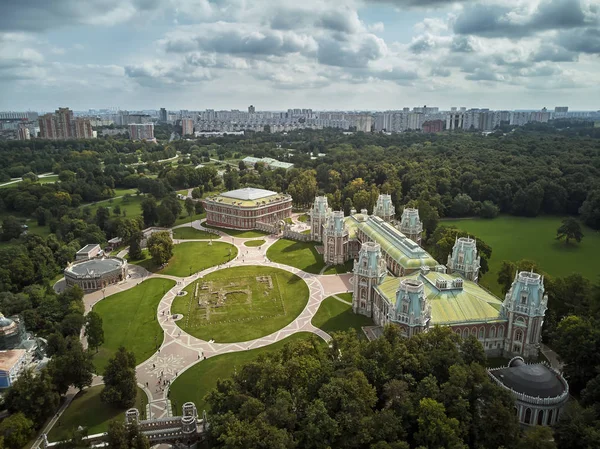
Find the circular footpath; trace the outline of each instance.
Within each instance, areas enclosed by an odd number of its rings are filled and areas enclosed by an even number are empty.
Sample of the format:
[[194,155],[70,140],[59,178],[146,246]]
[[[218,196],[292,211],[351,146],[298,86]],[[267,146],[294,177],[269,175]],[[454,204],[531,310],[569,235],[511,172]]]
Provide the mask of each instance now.
[[[297,268],[282,264],[271,262],[266,256],[267,248],[280,238],[271,235],[255,238],[239,238],[211,229],[222,237],[220,241],[230,243],[237,247],[239,255],[226,264],[209,268],[187,277],[180,277],[149,273],[144,268],[132,266],[130,279],[121,285],[116,285],[103,291],[96,291],[85,296],[86,313],[99,301],[110,295],[131,288],[147,278],[160,277],[175,280],[177,284],[162,297],[157,309],[157,319],[164,332],[163,343],[156,353],[136,367],[138,385],[147,393],[149,406],[148,417],[157,418],[171,416],[171,406],[168,397],[168,387],[160,388],[161,381],[173,382],[177,376],[204,359],[223,354],[259,348],[278,342],[295,333],[302,332],[311,332],[328,341],[331,337],[324,331],[312,325],[311,320],[316,313],[323,299],[334,294],[351,291],[351,273],[340,275],[320,275],[307,273]],[[205,275],[216,271],[238,266],[257,266],[255,265],[281,269],[296,275],[305,281],[309,290],[309,299],[301,313],[291,322],[281,329],[263,337],[248,341],[232,343],[218,343],[199,339],[182,330],[176,323],[181,317],[173,318],[170,314],[172,303],[182,289]],[[260,247],[245,246],[245,242],[251,240],[266,240]],[[192,227],[201,230],[208,230],[202,226],[203,219],[192,222]],[[175,244],[194,241],[174,239]],[[176,227],[191,226],[185,224]]]

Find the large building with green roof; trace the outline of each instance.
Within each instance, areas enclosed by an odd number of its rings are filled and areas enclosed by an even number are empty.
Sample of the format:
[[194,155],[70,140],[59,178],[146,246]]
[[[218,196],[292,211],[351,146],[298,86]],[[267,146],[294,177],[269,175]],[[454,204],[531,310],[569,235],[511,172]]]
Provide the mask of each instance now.
[[353,312],[371,317],[378,327],[396,323],[407,337],[425,331],[436,325],[448,326],[463,338],[473,336],[479,340],[489,355],[520,356],[527,358],[537,358],[541,339],[541,331],[547,306],[543,277],[533,272],[521,272],[516,274],[513,284],[503,300],[498,298],[478,284],[480,263],[475,239],[458,237],[444,267],[419,245],[422,226],[416,209],[405,208],[400,223],[393,221],[387,199],[382,194],[372,216],[365,209],[358,213],[353,210],[349,216],[330,210],[325,197],[317,197],[311,212],[311,233],[313,240],[323,242],[325,262],[329,264],[340,264],[354,258],[353,295]]

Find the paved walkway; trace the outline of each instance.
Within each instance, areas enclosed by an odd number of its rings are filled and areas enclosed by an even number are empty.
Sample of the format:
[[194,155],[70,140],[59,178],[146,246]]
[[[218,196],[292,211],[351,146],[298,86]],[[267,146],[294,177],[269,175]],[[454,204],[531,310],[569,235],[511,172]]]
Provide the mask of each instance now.
[[[222,354],[259,348],[278,342],[295,333],[302,332],[312,332],[327,341],[332,337],[310,323],[316,313],[323,299],[334,294],[352,290],[351,278],[353,274],[335,275],[318,275],[305,272],[296,268],[270,261],[266,255],[266,250],[280,237],[272,235],[250,238],[233,237],[220,231],[215,232],[221,236],[220,241],[232,244],[238,248],[238,255],[230,262],[220,266],[212,267],[187,277],[178,277],[152,273],[137,265],[130,265],[130,275],[128,279],[120,283],[86,295],[84,299],[86,314],[99,301],[113,294],[121,292],[138,285],[146,279],[156,277],[172,279],[178,283],[162,297],[157,310],[157,319],[164,332],[164,340],[158,351],[151,357],[137,366],[137,378],[139,386],[145,390],[149,400],[150,416],[154,418],[170,416],[171,410],[168,394],[169,384],[186,370],[208,358]],[[239,266],[252,266],[268,266],[281,269],[297,275],[305,281],[309,289],[309,299],[303,311],[290,323],[272,334],[249,341],[230,343],[218,343],[197,338],[183,331],[170,313],[171,307],[177,293],[196,280],[218,270]],[[258,247],[246,247],[244,241],[265,239],[265,244]],[[208,230],[202,226],[203,219],[191,222],[192,227],[201,230]],[[190,227],[190,222],[175,227]],[[174,240],[179,243],[199,240]],[[118,256],[124,256],[124,250]]]

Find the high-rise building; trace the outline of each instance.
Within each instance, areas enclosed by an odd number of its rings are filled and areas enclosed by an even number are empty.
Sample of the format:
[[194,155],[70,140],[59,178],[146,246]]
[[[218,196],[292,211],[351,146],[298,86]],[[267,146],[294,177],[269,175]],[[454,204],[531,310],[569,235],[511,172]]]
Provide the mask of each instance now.
[[44,115],[39,118],[40,131],[39,136],[43,139],[59,140],[74,139],[82,139],[93,138],[93,133],[90,120],[86,118],[74,118],[73,113],[69,108],[58,108],[54,114],[50,113]]
[[253,114],[255,113],[255,109],[254,105],[250,105],[248,108],[248,113]]
[[439,120],[429,120],[423,123],[422,127],[422,131],[425,133],[435,133],[442,132],[444,129],[444,122],[445,121],[437,119]]
[[154,140],[154,135],[153,131],[154,129],[154,125],[150,123],[151,124],[130,124],[129,127],[130,139],[135,141],[136,140]]
[[184,136],[188,135],[192,135],[194,131],[194,123],[193,119],[185,118],[181,120],[182,124],[182,135]]
[[28,128],[24,125],[19,125],[18,132],[18,140],[30,140],[30,132]]
[[167,110],[164,108],[160,108],[159,119],[160,122],[166,123],[167,121]]

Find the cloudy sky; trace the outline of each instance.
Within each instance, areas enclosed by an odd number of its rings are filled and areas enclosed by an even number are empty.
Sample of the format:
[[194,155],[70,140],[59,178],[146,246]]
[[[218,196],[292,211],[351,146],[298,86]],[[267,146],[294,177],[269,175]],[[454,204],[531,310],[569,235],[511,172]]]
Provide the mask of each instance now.
[[251,103],[259,110],[280,110],[295,107],[310,107],[314,109],[379,110],[421,105],[481,107],[516,109],[568,105],[572,109],[600,109],[600,0],[149,0],[1,0],[0,5],[0,110],[52,110],[61,105],[79,109],[111,107],[134,109],[166,107],[172,109],[244,109]]

